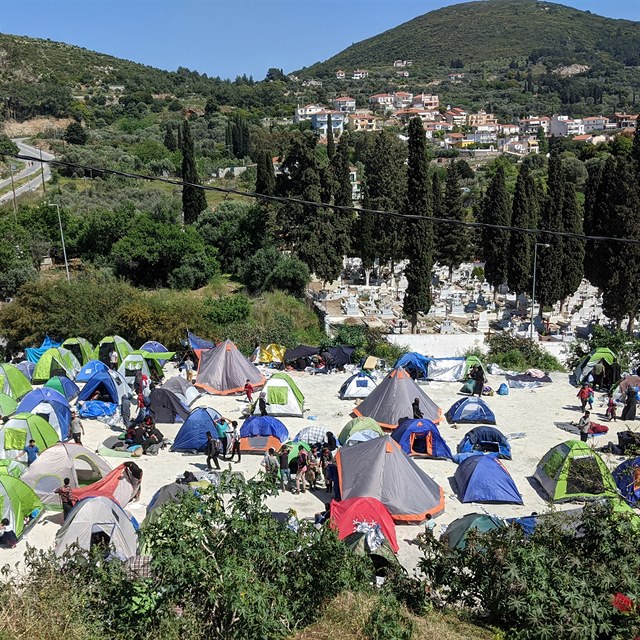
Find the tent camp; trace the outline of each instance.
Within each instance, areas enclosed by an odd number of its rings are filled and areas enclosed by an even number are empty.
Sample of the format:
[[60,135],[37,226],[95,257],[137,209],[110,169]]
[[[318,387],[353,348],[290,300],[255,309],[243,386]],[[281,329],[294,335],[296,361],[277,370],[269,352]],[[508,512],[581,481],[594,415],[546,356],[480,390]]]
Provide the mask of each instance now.
[[472,455],[460,463],[455,472],[454,477],[457,487],[457,496],[461,502],[504,503],[523,504],[522,497],[509,473],[494,453],[489,455]]
[[35,414],[26,412],[16,414],[0,427],[0,459],[15,459],[23,454],[23,450],[31,439],[35,440],[36,445],[42,454],[47,448],[52,446],[60,441],[58,433],[45,419]]
[[70,401],[78,395],[80,390],[74,382],[65,376],[56,376],[51,378],[45,383],[44,387],[51,388],[59,392],[69,401]]
[[43,387],[29,392],[20,402],[16,410],[19,413],[28,412],[39,415],[43,418],[54,428],[61,440],[66,440],[69,436],[69,430],[71,419],[71,412],[69,404],[66,398],[61,394],[53,389]]
[[[267,414],[275,416],[286,416],[303,417],[304,407],[304,397],[293,379],[287,373],[279,372],[272,375],[265,384],[263,390],[266,394],[267,410]],[[253,410],[253,414],[260,414],[257,400]]]
[[8,475],[0,475],[0,519],[8,518],[10,527],[18,538],[25,532],[25,521],[27,526],[31,526],[43,510],[43,505],[30,487],[19,478]]
[[215,409],[207,407],[200,407],[191,411],[180,428],[171,447],[171,451],[193,451],[204,452],[206,447],[207,441],[206,433],[210,431],[214,438],[218,439],[218,433],[214,421],[222,417]]
[[486,369],[477,356],[432,358],[415,353],[409,353],[402,357],[396,364],[396,366],[402,366],[411,372],[415,371],[418,377],[440,382],[452,382],[466,380],[473,365],[481,366],[486,376]]
[[33,388],[29,380],[21,371],[11,364],[0,363],[0,390],[18,401],[29,392]]
[[332,501],[330,510],[332,526],[337,530],[339,539],[343,540],[355,532],[359,523],[366,523],[378,525],[382,533],[392,548],[394,552],[398,553],[399,547],[397,541],[394,522],[391,515],[387,509],[379,500],[369,497],[356,497],[339,501]]
[[348,422],[341,431],[338,438],[339,442],[343,445],[358,432],[367,431],[371,431],[383,437],[384,432],[380,425],[372,418],[364,417],[356,417]]
[[161,387],[157,387],[151,391],[149,398],[149,408],[158,423],[171,423],[182,422],[189,416],[189,409],[179,399],[173,392]]
[[48,349],[36,363],[32,376],[32,383],[43,383],[55,376],[64,376],[73,380],[82,367],[72,352],[62,347]]
[[43,503],[49,507],[60,507],[60,500],[58,495],[53,492],[62,485],[64,478],[69,478],[71,488],[75,489],[99,480],[111,472],[111,467],[99,456],[88,448],[76,443],[59,443],[41,452],[36,461],[32,463],[22,478],[35,492]]
[[109,355],[114,348],[118,356],[118,365],[120,365],[124,359],[133,349],[129,343],[123,338],[117,335],[104,337],[95,348],[93,356],[96,359],[108,365],[110,364]]
[[477,531],[480,533],[485,533],[498,528],[505,527],[507,523],[501,518],[487,514],[471,513],[463,516],[453,521],[448,525],[446,530],[439,539],[451,548],[463,549],[466,545],[467,537],[470,531]]
[[607,348],[599,348],[582,358],[574,370],[574,378],[576,384],[580,384],[586,379],[593,369],[596,363],[602,360],[605,365],[605,370],[610,366],[617,357],[614,352]]
[[453,459],[451,451],[441,435],[436,425],[429,420],[421,419],[407,419],[401,420],[397,428],[392,432],[391,436],[400,446],[407,455],[444,459]]
[[413,416],[412,405],[415,398],[419,399],[423,417],[437,424],[442,418],[442,413],[439,408],[410,376],[408,372],[402,368],[394,368],[377,386],[352,412],[352,416],[362,416],[371,417],[383,427],[391,430],[396,428],[400,419]]
[[[160,354],[168,353],[168,349],[161,343],[156,341],[151,340],[146,342],[140,347],[140,351],[143,351],[151,353],[162,353]],[[161,359],[157,362],[159,362],[160,366],[164,366],[168,359]]]
[[269,416],[250,416],[244,422],[240,430],[240,448],[243,453],[263,453],[272,447],[278,450],[284,442],[289,441],[289,434],[287,429],[283,423],[276,418]]
[[161,388],[171,391],[177,396],[180,401],[189,406],[198,399],[202,397],[202,393],[191,383],[181,376],[177,375],[170,378],[161,385]]
[[136,372],[141,371],[150,381],[151,377],[151,373],[148,365],[142,354],[138,352],[132,352],[123,358],[117,370],[125,379],[130,386],[134,384]]
[[22,474],[26,471],[27,467],[25,463],[12,459],[0,459],[0,475],[9,475],[13,477],[20,478]]
[[35,363],[26,360],[18,363],[14,366],[31,382],[33,371],[35,367]]
[[94,348],[89,341],[82,337],[72,337],[74,338],[69,338],[64,341],[61,346],[70,351],[75,357],[81,365],[84,365],[94,358]]
[[495,425],[496,421],[495,415],[483,399],[474,397],[463,398],[455,402],[450,408],[445,415],[447,421],[451,424],[457,423],[460,424],[481,423]]
[[164,505],[180,501],[185,493],[190,493],[194,490],[188,485],[175,482],[163,486],[153,495],[146,509],[146,516],[143,525],[143,527],[156,521],[162,512]]
[[534,476],[550,499],[557,502],[576,500],[587,500],[616,495],[617,491],[616,483],[602,458],[585,443],[574,440],[569,440],[554,447],[548,451],[538,464]]
[[243,392],[246,380],[249,379],[254,388],[262,387],[265,382],[264,377],[253,363],[248,360],[237,348],[233,342],[227,340],[214,349],[200,351],[196,386],[210,393],[218,395],[229,395]]
[[15,412],[18,404],[17,400],[8,395],[4,393],[0,392],[0,415],[4,417],[9,416]]
[[640,501],[640,457],[637,457],[623,461],[613,472],[612,475],[620,494],[630,505],[635,507]]
[[285,363],[291,365],[298,370],[303,370],[311,364],[311,358],[319,354],[321,349],[319,347],[304,345],[299,345],[294,348],[287,349],[285,353]]
[[283,365],[285,360],[286,347],[273,343],[264,346],[260,345],[255,350],[250,359],[253,363],[258,364],[279,365]]
[[96,373],[109,370],[109,367],[104,363],[98,360],[90,360],[82,367],[80,371],[77,375],[75,379],[76,383],[82,382],[86,382],[92,378]]
[[499,458],[511,459],[511,448],[507,439],[498,429],[488,426],[479,426],[466,433],[457,448],[457,454],[493,453],[497,453]]
[[384,436],[384,433],[380,433],[376,431],[369,429],[365,429],[363,430],[354,432],[348,437],[343,446],[351,446],[377,438]]
[[105,476],[86,486],[83,486],[73,489],[73,495],[74,499],[79,501],[91,497],[107,497],[124,507],[135,497],[139,489],[141,483],[142,473],[141,469],[133,462],[125,462],[114,469],[109,471]]
[[162,363],[172,359],[176,352],[166,352],[158,353],[141,350],[136,350],[131,353],[129,357],[135,355],[143,358],[149,370],[152,380],[160,381],[164,376],[164,372]]
[[408,371],[414,379],[426,379],[428,375],[429,366],[431,358],[416,352],[408,352],[400,357],[396,362],[394,368],[401,367]]
[[100,371],[90,378],[81,391],[78,396],[78,402],[91,400],[98,391],[100,401],[113,403],[119,405],[123,395],[130,390],[128,386],[121,381],[122,379],[113,375],[109,370],[104,371]]
[[365,398],[376,388],[377,384],[369,374],[363,371],[361,371],[349,377],[341,386],[339,392],[339,399],[360,399]]
[[380,501],[388,510],[396,522],[405,523],[418,523],[424,520],[428,513],[435,517],[444,510],[444,490],[418,466],[415,461],[406,455],[395,441],[388,435],[355,446],[340,449],[336,455],[339,483],[342,498],[371,497]]
[[81,501],[77,503],[56,535],[55,553],[59,558],[72,544],[77,544],[80,548],[88,551],[96,544],[112,545],[116,553],[125,558],[135,557],[137,550],[137,523],[114,501],[106,497],[93,497]]

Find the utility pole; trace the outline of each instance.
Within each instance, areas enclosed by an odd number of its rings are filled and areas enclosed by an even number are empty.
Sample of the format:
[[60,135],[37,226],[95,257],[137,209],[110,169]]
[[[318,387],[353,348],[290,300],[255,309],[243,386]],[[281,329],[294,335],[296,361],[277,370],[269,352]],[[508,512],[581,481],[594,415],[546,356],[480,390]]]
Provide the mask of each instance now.
[[48,206],[53,207],[57,209],[61,239],[64,259],[66,272],[67,281],[70,282],[70,277],[68,264],[65,243],[63,229],[61,220],[60,207],[57,203],[49,203]]

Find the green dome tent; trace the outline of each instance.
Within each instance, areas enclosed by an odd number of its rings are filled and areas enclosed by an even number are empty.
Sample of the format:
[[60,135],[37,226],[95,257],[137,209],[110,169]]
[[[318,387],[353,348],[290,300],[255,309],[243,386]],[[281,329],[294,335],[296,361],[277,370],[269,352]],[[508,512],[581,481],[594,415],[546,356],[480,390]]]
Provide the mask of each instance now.
[[0,366],[0,390],[15,399],[19,400],[32,390],[32,386],[28,378],[16,367],[10,364],[2,363]]
[[61,346],[72,352],[81,365],[84,365],[93,359],[94,349],[89,341],[82,337],[73,337],[65,340]]
[[15,412],[18,403],[15,399],[6,393],[0,392],[0,416],[8,416]]
[[340,433],[338,439],[341,444],[344,445],[352,434],[360,431],[369,430],[379,433],[380,436],[384,436],[385,434],[382,428],[373,418],[365,417],[356,417],[347,423]]
[[59,437],[53,426],[39,415],[28,413],[18,413],[0,427],[0,459],[14,459],[21,454],[30,439],[35,440],[37,446],[41,452],[59,442]]
[[32,377],[32,382],[37,383],[43,383],[56,376],[63,376],[73,380],[81,368],[80,364],[72,352],[62,347],[49,348],[41,357],[35,366]]
[[602,359],[609,367],[617,357],[614,352],[607,348],[598,348],[590,354],[583,357],[574,370],[574,375],[576,384],[580,384],[589,374],[597,363]]
[[25,519],[36,511],[38,512],[31,522],[35,521],[35,517],[43,512],[43,505],[32,489],[25,483],[21,480],[10,475],[0,475],[0,516],[9,520],[10,525],[18,538],[25,530]]
[[9,459],[2,459],[0,462],[0,475],[9,475],[13,477],[19,478],[27,469],[27,465],[17,460]]
[[577,500],[593,500],[608,496],[613,498],[617,493],[617,488],[611,473],[602,458],[585,443],[574,440],[569,440],[554,447],[548,451],[537,466],[534,477],[540,484],[552,501],[559,502]]
[[467,536],[471,530],[476,530],[481,533],[485,533],[498,528],[505,527],[506,523],[500,517],[487,514],[471,513],[463,516],[451,522],[440,538],[441,541],[445,543],[451,548],[456,548],[463,549],[466,545],[466,540]]
[[105,364],[110,365],[109,358],[110,353],[114,348],[118,356],[118,365],[120,365],[126,356],[130,354],[133,350],[130,344],[123,338],[117,335],[112,336],[108,336],[102,339],[95,348],[93,358],[99,360]]

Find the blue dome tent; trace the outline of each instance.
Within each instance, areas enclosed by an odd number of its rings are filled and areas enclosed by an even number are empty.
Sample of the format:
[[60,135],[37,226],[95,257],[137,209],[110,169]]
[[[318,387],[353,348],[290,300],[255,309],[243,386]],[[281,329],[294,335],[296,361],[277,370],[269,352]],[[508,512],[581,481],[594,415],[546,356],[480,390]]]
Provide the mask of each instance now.
[[488,406],[481,398],[473,397],[467,397],[459,400],[452,405],[445,415],[446,418],[449,423],[469,424],[476,423],[474,424],[482,423],[496,425],[496,420],[495,415]]
[[78,402],[90,400],[95,391],[99,391],[101,395],[100,401],[119,404],[120,398],[116,384],[114,380],[108,371],[100,371],[93,376],[85,385],[78,397]]
[[108,366],[102,362],[98,360],[91,360],[83,366],[78,374],[75,378],[76,382],[86,382],[92,378],[96,373],[109,370]]
[[[168,349],[161,343],[156,341],[151,340],[144,343],[138,350],[151,353],[167,353]],[[161,367],[165,364],[166,360],[157,360]]]
[[16,409],[16,413],[32,413],[43,417],[56,431],[61,440],[66,440],[69,436],[69,431],[71,419],[71,412],[69,404],[66,398],[59,392],[49,388],[43,387],[44,388],[35,389],[25,395]]
[[428,364],[431,359],[423,355],[416,352],[410,352],[400,357],[395,363],[394,368],[398,367],[402,367],[408,371],[414,378],[425,379],[428,377]]
[[457,494],[460,501],[464,503],[473,502],[505,503],[523,504],[522,497],[509,473],[495,454],[486,456],[482,455],[471,456],[462,462],[456,470],[454,477],[457,487]]
[[69,402],[79,394],[79,388],[74,382],[65,376],[56,376],[49,379],[44,385],[44,387],[53,389],[60,392]]
[[498,429],[488,426],[478,426],[468,432],[462,439],[457,448],[457,454],[497,453],[500,458],[511,459],[512,455],[510,445],[507,439]]
[[635,457],[624,461],[614,470],[612,474],[618,490],[623,498],[631,505],[635,507],[640,501],[640,457]]
[[206,446],[207,440],[206,433],[210,431],[214,438],[218,439],[218,433],[214,421],[222,417],[215,409],[211,408],[200,407],[191,411],[179,430],[171,447],[171,451],[204,451]]
[[287,428],[281,421],[276,418],[268,416],[250,416],[245,421],[240,430],[240,448],[242,452],[249,453],[262,453],[272,447],[277,450],[285,442],[289,440],[289,434]]
[[408,419],[406,420],[401,420],[397,428],[392,432],[391,436],[400,446],[405,453],[409,455],[419,455],[432,458],[451,459],[453,458],[452,452],[442,437],[436,425],[431,421],[424,419]]

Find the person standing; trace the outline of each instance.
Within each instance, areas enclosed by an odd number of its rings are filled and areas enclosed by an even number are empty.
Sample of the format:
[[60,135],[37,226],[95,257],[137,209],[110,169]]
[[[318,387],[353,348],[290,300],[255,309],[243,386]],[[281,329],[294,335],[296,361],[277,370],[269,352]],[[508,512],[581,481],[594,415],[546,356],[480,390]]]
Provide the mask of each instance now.
[[587,442],[589,432],[591,428],[590,411],[585,411],[584,415],[580,419],[577,426],[578,426],[580,433],[580,440],[583,442]]
[[115,348],[112,348],[112,349],[109,354],[109,364],[111,369],[115,371],[118,367],[118,354]]
[[476,365],[472,371],[471,377],[475,380],[474,390],[471,396],[477,395],[481,398],[485,380],[484,373],[482,367]]
[[28,444],[23,450],[23,453],[25,453],[27,458],[27,465],[30,466],[37,459],[40,452],[39,448],[36,445],[35,440],[31,439]]
[[264,466],[266,475],[276,484],[278,478],[280,467],[279,461],[275,454],[275,450],[272,446],[268,451],[263,460],[261,464]]
[[220,467],[218,459],[219,447],[218,441],[214,439],[211,432],[207,430],[206,434],[207,440],[205,447],[205,452],[207,456],[206,461],[208,471],[212,471],[211,462],[213,460],[216,469],[219,471]]
[[637,393],[635,388],[629,387],[626,393],[625,404],[620,418],[624,421],[629,420],[634,420],[636,416]]
[[306,480],[306,473],[308,470],[308,455],[306,450],[302,447],[300,447],[298,453],[297,460],[296,483],[296,490],[299,494],[301,490],[300,486],[302,483],[302,493],[306,493],[306,489],[307,485]]
[[10,525],[10,522],[8,518],[3,518],[0,523],[0,544],[2,544],[9,548],[15,548],[17,544],[18,540],[16,535]]
[[601,389],[604,385],[604,381],[605,367],[602,359],[595,363],[593,368],[594,382],[594,389],[597,390]]
[[607,404],[606,417],[611,421],[617,421],[616,411],[617,407],[615,400],[614,400],[612,391],[609,391]]
[[232,421],[230,430],[227,433],[227,438],[229,438],[231,452],[229,460],[233,462],[233,456],[237,454],[238,458],[237,462],[239,463],[241,460],[240,443],[240,434],[237,421]]
[[77,416],[77,413],[74,409],[71,413],[72,421],[71,419],[70,430],[73,439],[76,444],[82,445],[81,438],[84,434],[84,428],[82,423]]
[[577,397],[580,399],[582,411],[586,411],[586,406],[591,393],[591,390],[588,383],[584,382],[582,386],[578,392]]
[[283,492],[291,488],[291,474],[289,466],[289,455],[290,449],[287,445],[283,445],[280,450],[279,454],[278,454],[280,471],[281,489]]
[[247,400],[250,404],[252,401],[252,395],[254,391],[253,385],[251,385],[250,380],[248,379],[247,378],[244,387],[244,391],[246,395]]
[[616,384],[620,381],[621,377],[621,367],[616,358],[614,358],[612,363],[610,367],[609,366],[607,385],[609,389],[613,389]]
[[72,489],[70,486],[70,480],[68,477],[63,479],[63,485],[53,491],[58,495],[59,495],[63,511],[63,521],[66,521],[67,518],[74,505]]
[[264,417],[265,416],[267,416],[266,401],[266,394],[262,391],[259,396],[258,405],[260,411],[260,415]]
[[192,382],[193,380],[194,363],[188,354],[184,361],[184,365],[186,376],[187,382]]
[[122,398],[120,408],[121,412],[121,416],[125,429],[127,429],[131,422],[131,401],[133,397],[130,393],[125,393]]
[[227,447],[227,433],[229,429],[229,425],[225,418],[222,417],[214,422],[218,435],[222,450],[222,458],[224,459],[226,455]]

